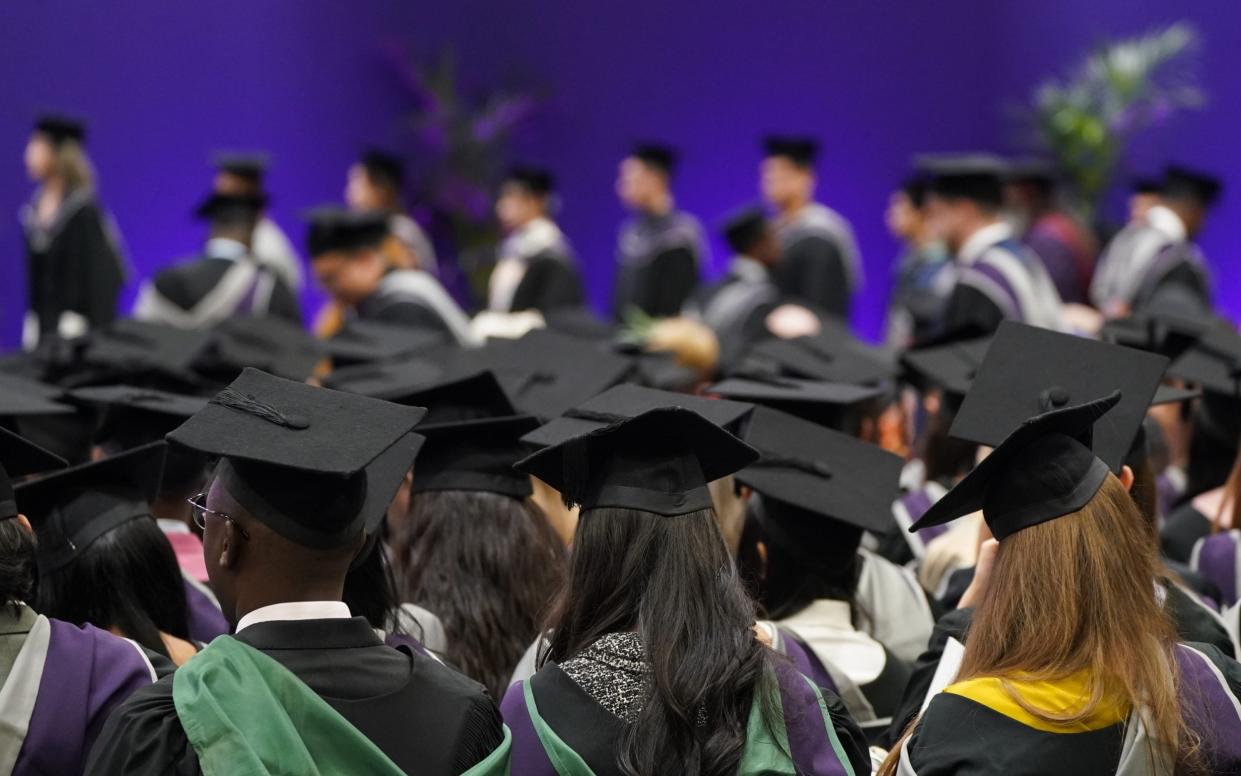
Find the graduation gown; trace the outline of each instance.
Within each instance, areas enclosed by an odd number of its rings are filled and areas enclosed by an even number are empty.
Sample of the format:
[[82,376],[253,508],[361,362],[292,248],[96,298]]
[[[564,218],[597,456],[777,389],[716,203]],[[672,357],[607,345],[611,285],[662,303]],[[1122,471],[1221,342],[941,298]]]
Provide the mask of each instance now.
[[44,226],[36,218],[37,194],[21,213],[27,256],[28,310],[23,331],[23,345],[28,350],[34,349],[40,341],[52,336],[75,337],[111,322],[117,315],[117,300],[126,278],[125,262],[116,229],[90,189],[78,189],[67,193],[50,225]]
[[518,312],[529,310],[545,312],[559,308],[582,306],[585,302],[585,296],[573,253],[558,226],[548,219],[540,218],[524,225],[506,238],[500,247],[498,260],[489,282],[488,309],[494,312]]
[[215,637],[229,633],[231,628],[220,607],[218,600],[208,587],[183,572],[183,582],[186,594],[187,610],[187,620],[190,638],[194,641],[205,644],[210,643]]
[[766,326],[766,317],[780,303],[780,293],[765,267],[758,262],[745,256],[738,256],[733,259],[725,276],[717,282],[698,290],[685,305],[684,313],[710,327],[720,341],[720,370],[725,370],[736,362],[753,344],[769,335]]
[[889,304],[886,339],[889,345],[903,348],[927,339],[934,334],[943,316],[945,305],[954,285],[954,267],[942,244],[937,243],[918,249],[912,249],[901,258],[898,264],[896,281]]
[[777,226],[782,252],[776,275],[776,282],[784,296],[812,307],[816,307],[841,320],[848,320],[852,297],[862,283],[862,268],[856,242],[848,222],[835,211],[819,203],[810,203],[791,216],[783,219]]
[[[395,649],[384,644],[363,617],[346,619],[261,622],[243,629],[234,638],[275,659],[309,687],[407,773],[458,775],[496,750],[504,737],[497,709],[480,686],[429,658],[408,649]],[[173,701],[173,682],[171,676],[137,693],[110,717],[90,757],[88,774],[201,774],[197,754],[189,742]]]
[[214,239],[208,241],[202,256],[178,264],[160,272],[150,281],[144,283],[135,302],[134,313],[135,318],[189,328],[204,328],[236,316],[275,316],[301,325],[301,314],[294,292],[279,270],[260,261],[240,243],[230,240]]
[[21,775],[81,773],[88,752],[110,712],[132,693],[155,680],[156,672],[143,650],[129,640],[119,638],[89,625],[81,627],[37,615],[23,604],[16,614],[10,604],[0,610],[0,666],[3,678],[0,693],[0,772]]
[[707,254],[701,225],[695,218],[679,210],[660,215],[642,215],[626,223],[619,234],[617,253],[618,268],[613,308],[619,320],[628,308],[634,307],[653,317],[671,317],[679,313],[698,282],[700,267],[706,263]]
[[1169,513],[1160,532],[1162,553],[1171,559],[1183,563],[1190,563],[1195,545],[1212,532],[1213,522],[1209,517],[1201,513],[1194,505],[1192,501],[1187,501]]
[[1064,213],[1053,211],[1043,215],[1034,222],[1025,233],[1022,242],[1040,258],[1064,303],[1086,304],[1088,300],[1088,291],[1093,276],[1095,257],[1091,239],[1076,221]]
[[472,344],[469,319],[440,283],[430,274],[422,270],[395,269],[387,272],[374,292],[353,307],[351,314],[360,319],[416,328],[445,335],[459,345]]
[[1241,531],[1234,529],[1207,535],[1195,541],[1190,558],[1189,565],[1192,570],[1204,576],[1217,586],[1221,596],[1220,605],[1225,608],[1233,606],[1238,600],[1238,593],[1241,589]]
[[282,229],[270,217],[264,216],[257,222],[251,238],[252,252],[259,262],[275,271],[295,295],[299,294],[305,285],[304,274],[301,259],[292,243]]
[[1094,305],[1108,315],[1117,315],[1153,306],[1181,308],[1191,313],[1211,308],[1213,284],[1204,259],[1196,245],[1189,241],[1185,225],[1174,212],[1163,206],[1154,206],[1143,220],[1129,224],[1114,237],[1101,256],[1090,292]]

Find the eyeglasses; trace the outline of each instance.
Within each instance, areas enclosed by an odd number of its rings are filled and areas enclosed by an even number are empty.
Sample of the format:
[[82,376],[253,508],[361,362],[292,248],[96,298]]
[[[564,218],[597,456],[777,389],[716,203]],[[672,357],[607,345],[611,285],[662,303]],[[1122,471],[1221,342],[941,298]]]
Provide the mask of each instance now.
[[185,500],[192,506],[192,517],[195,524],[201,529],[205,531],[206,527],[206,516],[211,515],[232,523],[240,533],[244,539],[249,540],[249,535],[236,519],[226,513],[210,509],[205,504],[207,493],[201,493]]

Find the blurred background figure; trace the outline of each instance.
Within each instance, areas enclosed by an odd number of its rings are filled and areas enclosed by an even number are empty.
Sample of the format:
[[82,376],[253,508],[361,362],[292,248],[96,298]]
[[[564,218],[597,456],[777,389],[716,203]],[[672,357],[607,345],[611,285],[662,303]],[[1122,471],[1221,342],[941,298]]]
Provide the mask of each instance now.
[[515,167],[509,171],[501,185],[495,208],[500,227],[506,235],[498,250],[498,259],[489,282],[488,309],[495,312],[546,311],[559,308],[580,306],[584,301],[584,293],[574,254],[562,232],[553,219],[554,178],[548,170],[530,167]]
[[416,267],[438,276],[438,263],[433,244],[418,223],[406,213],[402,192],[405,181],[405,165],[397,155],[377,148],[367,148],[348,170],[345,200],[350,209],[356,211],[374,211],[386,214],[389,219],[390,241],[383,250],[396,267]]
[[898,259],[892,296],[889,304],[886,341],[889,345],[905,347],[929,337],[938,323],[953,283],[952,266],[945,246],[935,233],[925,211],[927,188],[926,181],[916,176],[910,178],[890,196],[885,218],[890,233],[902,243],[903,252]]
[[1085,304],[1098,251],[1097,242],[1088,229],[1065,210],[1059,199],[1059,174],[1051,162],[1030,159],[1011,163],[1005,182],[1005,203],[1007,212],[1024,244],[1039,256],[1065,304]]
[[[262,264],[277,272],[296,296],[301,293],[305,281],[301,258],[285,233],[269,215],[264,207],[253,230],[251,241],[251,254]],[[264,185],[264,180],[269,163],[268,156],[260,153],[239,153],[230,152],[217,154],[214,160],[216,173],[213,186],[216,193],[237,196],[264,197],[265,203],[270,201]]]

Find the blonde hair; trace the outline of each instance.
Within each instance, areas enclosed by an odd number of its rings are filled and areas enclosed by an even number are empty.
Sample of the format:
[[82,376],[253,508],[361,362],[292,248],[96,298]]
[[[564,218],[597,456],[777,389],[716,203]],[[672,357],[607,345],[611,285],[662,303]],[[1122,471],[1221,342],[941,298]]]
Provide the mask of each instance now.
[[63,179],[66,191],[73,191],[84,188],[91,189],[95,187],[96,175],[93,165],[83,145],[71,139],[54,146],[55,169],[58,175]]

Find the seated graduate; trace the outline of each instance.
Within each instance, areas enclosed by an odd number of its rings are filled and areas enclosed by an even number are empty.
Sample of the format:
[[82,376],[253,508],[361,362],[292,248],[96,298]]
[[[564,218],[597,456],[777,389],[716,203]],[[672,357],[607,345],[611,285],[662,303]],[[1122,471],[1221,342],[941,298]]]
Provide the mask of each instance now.
[[509,171],[501,185],[495,208],[500,227],[506,235],[498,249],[497,262],[490,277],[487,310],[503,313],[533,310],[543,313],[560,308],[580,307],[586,300],[575,256],[565,237],[553,219],[554,179],[548,170],[530,167],[515,167]]
[[88,623],[129,638],[181,665],[198,651],[190,640],[186,586],[172,549],[152,517],[150,503],[158,490],[166,445],[161,440],[96,462],[74,467],[20,484],[16,490],[36,533],[39,580],[36,608],[40,613],[80,625]]
[[618,238],[617,251],[617,269],[613,308],[617,319],[623,319],[628,309],[634,308],[652,317],[669,317],[679,314],[686,300],[697,284],[701,267],[709,265],[709,258],[701,225],[695,217],[677,209],[670,183],[678,158],[672,149],[658,145],[640,145],[620,163],[616,187],[619,198],[635,215],[623,225]]
[[175,674],[131,698],[112,715],[91,756],[87,773],[234,773],[241,762],[293,772],[462,774],[501,747],[504,735],[495,705],[479,686],[412,649],[387,647],[364,617],[353,617],[340,598],[349,566],[367,544],[367,526],[377,526],[418,452],[413,428],[422,410],[287,381],[249,368],[206,407],[169,436],[170,440],[221,458],[205,503],[199,502],[209,576],[237,635],[220,637]]
[[389,242],[384,245],[384,253],[396,267],[414,267],[438,276],[437,258],[431,241],[418,223],[405,212],[401,193],[405,178],[405,165],[397,155],[377,148],[367,148],[348,170],[345,200],[350,210],[364,212],[379,212],[387,215],[390,234]]
[[[305,284],[304,271],[301,258],[285,233],[267,212],[261,212],[253,230],[250,245],[252,254],[260,263],[278,273],[295,295],[300,294]],[[216,172],[214,180],[214,191],[220,194],[235,196],[266,196],[264,181],[269,165],[269,158],[265,153],[222,152],[215,155],[213,161]]]
[[1093,276],[1098,250],[1097,242],[1089,229],[1070,214],[1059,201],[1060,170],[1050,161],[1038,159],[1020,159],[1008,164],[1004,181],[1004,196],[1007,212],[1018,221],[1022,243],[1039,256],[1065,304],[1087,304],[1089,287]]
[[[415,604],[401,602],[392,566],[387,557],[390,551],[388,545],[376,535],[371,535],[369,547],[352,565],[345,579],[342,600],[356,616],[363,616],[389,646],[398,647],[408,645],[419,653],[439,657],[447,652],[448,644],[443,624],[437,616]],[[402,518],[408,510],[408,495],[400,512]],[[393,499],[393,505],[402,497],[398,496]],[[407,489],[407,482],[401,486]]]
[[419,269],[393,267],[383,254],[382,248],[390,233],[386,215],[377,212],[354,213],[336,208],[322,208],[310,213],[307,241],[314,273],[319,283],[343,310],[345,319],[356,318],[406,326],[444,334],[459,344],[470,343],[469,320],[454,300],[431,274]]
[[889,232],[903,244],[903,252],[896,264],[896,277],[888,308],[885,342],[891,346],[906,347],[929,338],[938,328],[953,282],[952,261],[943,242],[936,234],[926,212],[927,181],[916,175],[906,180],[890,197],[885,219]]
[[1205,225],[1207,214],[1221,195],[1222,185],[1218,179],[1202,172],[1178,166],[1170,166],[1165,169],[1160,185],[1157,204],[1148,208],[1141,220],[1132,222],[1114,237],[1103,252],[1090,289],[1091,302],[1108,318],[1115,318],[1155,306],[1177,304],[1191,312],[1198,308],[1211,308],[1213,295],[1213,279],[1196,241]]
[[863,283],[863,268],[851,225],[838,213],[814,200],[817,179],[815,171],[818,143],[812,138],[790,137],[770,137],[764,140],[764,158],[761,165],[761,186],[764,198],[777,210],[776,221],[781,248],[780,262],[775,277],[783,296],[820,309],[841,321],[848,321],[853,296]]
[[197,208],[196,215],[210,223],[210,233],[201,256],[160,271],[152,280],[144,282],[134,306],[134,316],[140,319],[191,328],[205,327],[237,315],[271,315],[300,323],[300,309],[293,291],[280,273],[264,264],[251,253],[252,235],[265,201],[263,195],[229,195],[213,193]]
[[461,379],[454,379],[401,396],[400,403],[428,407],[428,414],[415,430],[428,439],[415,466],[408,514],[399,521],[392,544],[402,600],[413,602],[435,614],[442,621],[449,646],[443,655],[449,663],[487,687],[495,697],[502,697],[515,666],[538,634],[547,605],[564,581],[565,551],[551,525],[533,501],[530,477],[511,468],[530,450],[519,438],[540,424],[532,416],[518,414],[491,372],[483,372]]
[[759,772],[833,774],[868,771],[868,755],[859,733],[833,693],[823,692],[757,639],[753,607],[744,591],[717,526],[707,485],[757,460],[757,452],[703,416],[681,407],[660,407],[602,428],[559,420],[548,426],[550,446],[519,463],[517,469],[533,474],[582,507],[566,584],[551,620],[550,646],[536,675],[511,687],[502,706],[513,735],[513,760],[525,775],[562,773],[557,763],[573,763],[575,774],[666,773],[689,774]]
[[743,576],[755,583],[759,601],[767,615],[809,650],[815,670],[807,675],[838,694],[863,730],[885,731],[898,708],[913,659],[924,649],[934,623],[927,598],[910,573],[860,548],[864,531],[885,531],[892,522],[891,504],[897,493],[902,459],[875,446],[762,405],[755,410],[745,437],[763,457],[736,475],[738,483],[753,490],[740,560]]
[[892,749],[879,774],[970,774],[1229,773],[1241,768],[1240,666],[1210,646],[1178,644],[1176,633],[1151,579],[1158,573],[1156,549],[1147,532],[1132,529],[1142,518],[1124,486],[1092,449],[1123,396],[1118,391],[1105,398],[1063,405],[1023,422],[968,476],[929,511],[913,528],[951,520],[981,509],[996,542],[986,544],[975,580],[962,603],[973,616],[959,661],[940,668],[949,680]]
[[25,602],[33,599],[36,582],[36,550],[31,525],[19,509],[10,478],[63,468],[65,461],[6,430],[0,429],[0,648],[0,711],[7,729],[0,759],[3,770],[16,776],[81,773],[89,750],[110,711],[137,689],[149,684],[157,678],[150,659],[136,644],[90,625],[78,626],[37,613]]

